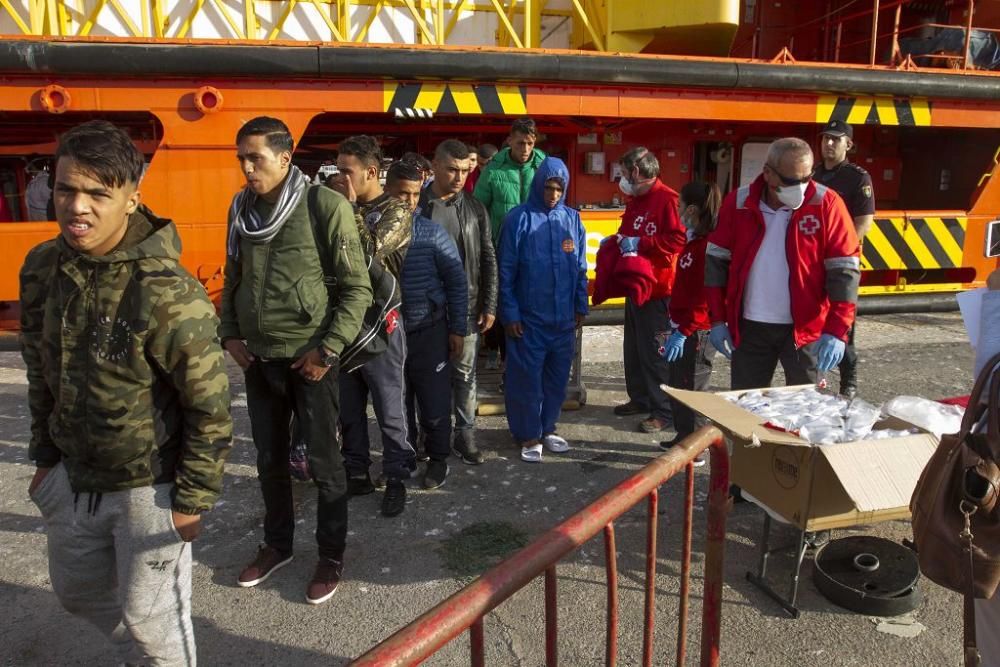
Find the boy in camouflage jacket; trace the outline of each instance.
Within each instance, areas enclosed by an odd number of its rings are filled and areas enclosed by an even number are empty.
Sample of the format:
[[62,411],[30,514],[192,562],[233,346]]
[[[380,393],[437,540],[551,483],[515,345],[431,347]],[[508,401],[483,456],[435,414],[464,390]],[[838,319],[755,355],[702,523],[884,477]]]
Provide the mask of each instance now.
[[200,533],[200,514],[213,506],[221,490],[224,458],[228,454],[232,430],[229,391],[214,309],[200,283],[179,265],[180,241],[175,226],[139,204],[143,159],[122,130],[104,121],[90,121],[64,134],[57,150],[54,201],[61,235],[32,249],[21,271],[22,348],[28,374],[32,432],[29,453],[38,468],[28,490],[46,522],[51,583],[64,608],[96,625],[115,645],[118,660],[160,665],[194,665],[197,659],[190,616],[191,542]]

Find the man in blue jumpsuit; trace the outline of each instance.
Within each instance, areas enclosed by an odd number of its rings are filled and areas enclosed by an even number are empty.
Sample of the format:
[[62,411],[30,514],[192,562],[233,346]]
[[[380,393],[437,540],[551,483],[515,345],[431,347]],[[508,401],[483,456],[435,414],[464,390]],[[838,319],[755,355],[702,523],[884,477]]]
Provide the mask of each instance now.
[[578,212],[563,203],[570,179],[566,165],[557,158],[545,158],[534,176],[528,201],[510,211],[503,222],[500,244],[500,314],[508,338],[505,401],[509,428],[522,449],[522,460],[540,463],[543,446],[551,452],[563,452],[569,449],[567,442],[556,434],[556,425],[566,393],[576,340],[575,332],[588,312],[586,245],[586,234]]

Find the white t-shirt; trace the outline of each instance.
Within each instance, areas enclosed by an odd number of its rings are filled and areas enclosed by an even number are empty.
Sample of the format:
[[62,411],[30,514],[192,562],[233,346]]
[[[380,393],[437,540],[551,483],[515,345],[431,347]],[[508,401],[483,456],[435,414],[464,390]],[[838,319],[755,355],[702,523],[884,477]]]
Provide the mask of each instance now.
[[744,294],[743,317],[753,321],[777,324],[789,324],[793,323],[790,307],[789,270],[785,243],[787,228],[794,210],[783,206],[777,210],[772,210],[762,199],[760,207],[765,225],[765,232],[763,240],[750,269]]

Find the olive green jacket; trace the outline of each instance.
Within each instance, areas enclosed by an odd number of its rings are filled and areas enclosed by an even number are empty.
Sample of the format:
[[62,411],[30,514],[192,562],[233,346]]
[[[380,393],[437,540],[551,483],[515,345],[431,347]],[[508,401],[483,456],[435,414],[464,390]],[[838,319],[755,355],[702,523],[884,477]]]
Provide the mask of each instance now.
[[[224,340],[232,338],[244,339],[250,352],[256,356],[273,359],[297,358],[320,344],[338,354],[358,336],[365,311],[372,303],[373,295],[352,206],[343,196],[323,186],[313,186],[316,209],[311,223],[307,191],[273,239],[266,243],[255,243],[240,237],[239,258],[227,257],[222,295],[220,338]],[[328,264],[334,275],[325,276],[320,251],[332,253]]]
[[142,208],[131,216],[125,239],[109,254],[95,258],[77,253],[60,237],[37,246],[28,254],[20,274],[22,354],[27,366],[32,435],[28,454],[40,468],[64,463],[74,492],[110,492],[165,482],[174,482],[174,509],[191,515],[211,508],[221,491],[224,460],[231,447],[230,393],[223,355],[216,334],[218,319],[203,286],[179,264],[180,242],[175,225]]

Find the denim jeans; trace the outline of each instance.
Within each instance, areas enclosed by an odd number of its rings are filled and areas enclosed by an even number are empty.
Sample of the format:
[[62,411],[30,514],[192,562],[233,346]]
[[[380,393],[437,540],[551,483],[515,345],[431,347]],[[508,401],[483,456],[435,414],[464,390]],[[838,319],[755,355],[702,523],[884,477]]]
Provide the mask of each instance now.
[[471,320],[470,329],[471,333],[464,338],[463,354],[452,363],[452,394],[454,407],[455,431],[469,430],[474,429],[477,404],[476,364],[478,351],[479,334],[475,322]]

